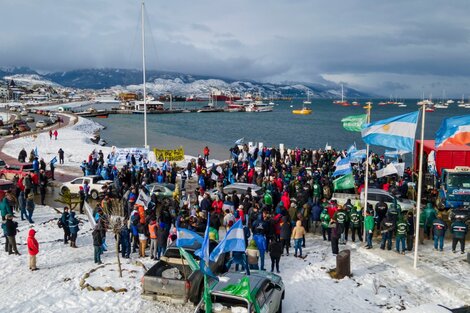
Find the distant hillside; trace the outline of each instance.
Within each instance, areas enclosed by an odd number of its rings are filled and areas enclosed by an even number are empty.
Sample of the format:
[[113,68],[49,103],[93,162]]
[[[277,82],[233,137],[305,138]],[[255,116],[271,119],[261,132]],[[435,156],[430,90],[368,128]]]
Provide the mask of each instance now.
[[[160,71],[147,71],[147,80],[149,89],[152,93],[159,94],[169,93],[182,96],[197,95],[207,95],[211,92],[217,90],[227,93],[243,94],[248,92],[265,96],[305,98],[309,91],[312,98],[339,98],[341,94],[341,87],[337,84],[332,82],[314,83],[295,82],[277,83],[264,83],[252,81],[241,81],[228,78],[217,78],[201,75],[193,75],[181,73]],[[142,89],[142,72],[138,70],[126,69],[85,69],[50,73],[41,75],[35,71],[25,67],[17,68],[0,68],[0,77],[15,78],[26,82],[30,80],[37,84],[42,80],[45,85],[56,84],[66,87],[85,89],[105,89],[113,87],[117,88],[137,91]],[[345,97],[350,99],[369,98],[376,96],[344,86]]]

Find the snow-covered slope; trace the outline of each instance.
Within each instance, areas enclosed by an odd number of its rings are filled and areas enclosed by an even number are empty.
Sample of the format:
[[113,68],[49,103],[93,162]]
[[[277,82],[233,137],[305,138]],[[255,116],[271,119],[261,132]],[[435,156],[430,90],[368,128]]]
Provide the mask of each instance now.
[[41,85],[55,87],[60,87],[60,85],[49,80],[38,74],[16,74],[14,75],[8,75],[3,77],[4,80],[7,81],[13,80],[17,85],[30,87],[36,85]]

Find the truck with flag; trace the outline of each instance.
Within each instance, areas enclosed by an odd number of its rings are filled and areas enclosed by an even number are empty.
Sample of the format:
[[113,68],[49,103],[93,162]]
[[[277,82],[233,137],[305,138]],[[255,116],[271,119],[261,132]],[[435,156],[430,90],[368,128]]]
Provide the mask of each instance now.
[[[179,248],[174,244],[169,246],[159,261],[148,270],[142,278],[141,282],[143,291],[142,295],[155,300],[181,304],[185,303],[189,301],[195,304],[197,304],[201,298],[203,290],[203,274],[196,261],[199,258],[195,255],[195,251],[201,248],[201,243],[197,241],[193,241],[191,245],[185,245],[183,250]],[[211,262],[209,266],[215,275],[225,272],[225,264],[228,256],[225,255],[217,260],[217,262]],[[217,246],[217,242],[211,240],[209,244],[210,252]]]
[[[448,144],[436,147],[435,140],[423,140],[423,151],[424,159],[427,160],[427,166],[424,167],[424,182],[427,187],[431,189],[436,188],[439,192],[436,202],[437,207],[441,210],[453,209],[466,206],[470,206],[470,147],[463,145]],[[416,140],[416,149],[420,149],[421,141]],[[416,156],[415,161],[415,167],[417,169],[418,159]]]

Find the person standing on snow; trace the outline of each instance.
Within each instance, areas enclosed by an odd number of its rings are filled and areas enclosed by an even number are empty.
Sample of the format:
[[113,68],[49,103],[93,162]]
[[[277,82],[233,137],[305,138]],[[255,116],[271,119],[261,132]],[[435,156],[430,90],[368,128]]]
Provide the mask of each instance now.
[[280,260],[282,253],[282,246],[279,240],[275,239],[273,240],[272,240],[269,246],[269,250],[271,259],[271,272],[274,272],[274,267],[276,267],[277,274],[278,273],[280,273],[279,266]]
[[447,229],[447,225],[446,224],[442,219],[442,215],[443,214],[439,213],[436,218],[433,222],[434,245],[434,250],[438,251],[438,247],[441,252],[443,251],[445,233]]
[[53,134],[55,138],[55,140],[57,140],[58,134],[57,128],[56,130],[54,130]]
[[66,205],[63,210],[63,212],[61,218],[60,217],[62,227],[64,232],[64,244],[67,244],[70,238],[70,234],[69,221],[68,223],[69,217],[69,209]]
[[[323,240],[326,241],[326,240],[331,241],[331,228],[329,228],[330,220],[331,219],[329,214],[327,208],[325,207],[320,215],[320,219],[321,223]],[[327,233],[327,238],[326,236]]]
[[366,239],[367,243],[365,247],[370,250],[373,246],[372,242],[374,227],[375,226],[374,217],[372,216],[372,212],[368,210],[366,213],[367,214],[364,223],[365,230],[366,232]]
[[[396,247],[397,253],[405,254],[406,246],[406,239],[408,231],[408,224],[403,217],[400,216],[396,226]],[[401,246],[401,252],[400,249],[400,244]]]
[[392,245],[392,236],[394,229],[394,223],[393,218],[390,214],[386,214],[388,215],[382,221],[380,225],[380,230],[382,235],[382,239],[380,248],[383,250],[385,249],[385,245],[387,244],[387,249],[391,251]]
[[331,229],[331,243],[332,251],[333,255],[337,255],[339,252],[339,246],[338,246],[341,233],[340,225],[339,224],[334,217],[333,217],[330,222],[328,227]]
[[70,246],[73,248],[77,248],[76,243],[77,235],[78,237],[79,225],[78,227],[79,222],[77,218],[75,216],[75,212],[71,212],[69,218],[68,223],[70,231],[71,236],[70,239]]
[[13,215],[9,214],[7,214],[4,229],[8,242],[8,252],[10,256],[13,252],[17,255],[21,255],[20,254],[17,249],[16,241],[16,237],[18,230],[17,231],[18,226],[17,222],[13,221]]
[[[101,260],[102,248],[103,240],[101,227],[101,223],[97,223],[92,233],[93,242],[94,250],[94,263],[99,265],[102,264]],[[74,213],[73,211],[72,214]]]
[[458,219],[456,221],[452,223],[451,228],[452,238],[453,236],[452,245],[452,252],[456,254],[456,247],[458,242],[460,242],[461,254],[465,254],[465,237],[468,231],[468,227],[467,226],[462,220]]
[[29,268],[32,272],[38,269],[36,266],[36,256],[39,252],[39,246],[38,242],[35,237],[36,232],[34,229],[30,229],[29,232],[28,236],[27,243],[29,258]]
[[62,148],[61,147],[58,151],[59,159],[59,164],[64,164],[64,152]]
[[[294,246],[295,252],[294,256],[297,257],[302,257],[302,243],[305,233],[305,229],[302,225],[302,222],[299,220],[297,220],[296,225],[292,231],[292,235],[291,236],[293,240],[294,238]],[[298,252],[300,253],[298,255],[297,251]]]

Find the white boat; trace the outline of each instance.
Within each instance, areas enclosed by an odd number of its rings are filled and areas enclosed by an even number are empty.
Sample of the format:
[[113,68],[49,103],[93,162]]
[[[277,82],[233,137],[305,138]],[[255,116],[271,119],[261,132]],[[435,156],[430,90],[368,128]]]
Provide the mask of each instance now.
[[407,104],[402,103],[397,106],[399,107],[407,107]]
[[273,106],[266,104],[261,101],[254,101],[256,102],[252,102],[245,107],[245,111],[248,112],[269,112],[273,111]]
[[310,91],[307,91],[307,100],[304,100],[303,103],[304,105],[308,105],[311,104],[310,97]]
[[440,103],[435,104],[434,107],[434,108],[439,109],[446,109],[449,107],[445,104],[440,102]]
[[446,101],[447,106],[448,105],[453,104],[456,102],[454,100],[450,99]]

